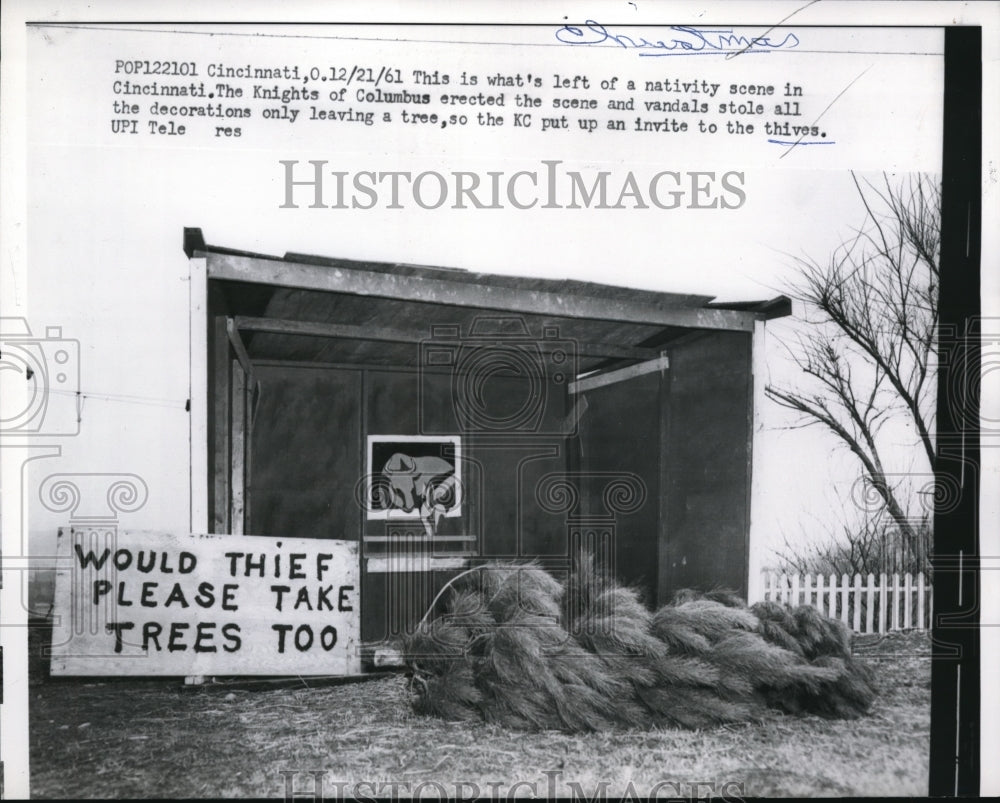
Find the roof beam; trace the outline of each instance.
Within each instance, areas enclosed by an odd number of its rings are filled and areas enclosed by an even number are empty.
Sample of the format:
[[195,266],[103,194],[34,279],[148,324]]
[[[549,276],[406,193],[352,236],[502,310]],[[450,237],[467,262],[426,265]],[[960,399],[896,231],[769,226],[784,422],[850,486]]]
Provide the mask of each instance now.
[[669,357],[665,353],[655,359],[625,367],[625,368],[590,375],[569,383],[568,392],[572,395],[578,394],[658,371],[662,372],[669,369]]
[[266,284],[283,287],[398,299],[409,301],[498,310],[517,313],[604,320],[693,328],[752,332],[754,322],[761,314],[748,311],[705,308],[677,308],[635,300],[513,288],[482,284],[476,284],[335,267],[319,266],[283,260],[206,252],[207,270],[208,278]]
[[[242,316],[237,316],[234,321],[237,330],[287,335],[403,343],[419,343],[431,340],[431,334],[427,331],[394,329],[382,326],[337,324]],[[657,349],[578,341],[573,339],[578,355],[583,356],[646,360],[659,354]],[[535,341],[540,348],[545,350],[546,340]],[[555,347],[564,348],[565,339],[561,339]]]

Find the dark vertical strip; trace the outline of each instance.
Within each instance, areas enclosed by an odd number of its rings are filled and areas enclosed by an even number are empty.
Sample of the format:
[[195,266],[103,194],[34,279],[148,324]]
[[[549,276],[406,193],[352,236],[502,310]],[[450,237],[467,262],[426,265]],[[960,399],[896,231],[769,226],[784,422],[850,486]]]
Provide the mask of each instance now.
[[[756,348],[759,344],[756,334],[756,327],[763,324],[756,324],[754,330],[747,337],[749,343],[746,364],[746,384],[747,420],[745,466],[745,492],[743,516],[743,526],[744,540],[743,559],[744,563],[742,595],[750,603],[758,601],[749,599],[749,590],[759,578],[751,578],[750,541],[751,520],[753,515],[752,502],[753,462],[756,433],[755,428],[755,388],[754,361],[760,357],[756,354]],[[822,606],[822,600],[817,595],[817,605]]]
[[943,162],[940,279],[940,367],[938,375],[936,476],[939,487],[957,492],[940,494],[934,517],[934,659],[932,673],[930,795],[977,796],[979,791],[980,745],[978,543],[979,427],[980,288],[981,166],[982,29],[977,27],[954,27],[945,29]]

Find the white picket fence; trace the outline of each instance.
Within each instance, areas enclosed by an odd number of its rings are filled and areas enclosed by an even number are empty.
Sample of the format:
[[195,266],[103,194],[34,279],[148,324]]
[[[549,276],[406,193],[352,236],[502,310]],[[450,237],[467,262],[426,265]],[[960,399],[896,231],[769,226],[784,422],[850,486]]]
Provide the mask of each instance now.
[[790,575],[773,572],[763,572],[763,600],[783,602],[794,605],[810,605],[832,618],[838,619],[858,633],[884,633],[888,631],[914,629],[929,630],[933,609],[932,587],[922,574],[881,574],[855,575],[853,580],[846,574],[841,575],[839,583],[836,575]]

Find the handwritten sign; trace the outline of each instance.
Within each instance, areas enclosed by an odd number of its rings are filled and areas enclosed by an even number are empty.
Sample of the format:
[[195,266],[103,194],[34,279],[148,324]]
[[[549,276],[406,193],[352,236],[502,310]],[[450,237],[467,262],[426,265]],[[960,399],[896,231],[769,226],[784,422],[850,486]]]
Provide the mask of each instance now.
[[146,676],[226,675],[338,675],[359,673],[359,564],[357,543],[338,540],[218,535],[183,535],[149,532],[121,532],[98,529],[59,529],[51,671],[53,675],[123,675]]

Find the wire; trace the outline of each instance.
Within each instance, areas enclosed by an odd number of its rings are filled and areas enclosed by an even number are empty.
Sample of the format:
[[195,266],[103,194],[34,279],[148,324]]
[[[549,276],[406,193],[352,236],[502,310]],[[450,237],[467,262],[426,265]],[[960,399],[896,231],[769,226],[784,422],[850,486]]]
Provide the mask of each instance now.
[[123,394],[99,393],[87,391],[74,391],[55,389],[48,389],[46,394],[76,397],[82,402],[91,399],[96,400],[157,407],[187,409],[188,399],[180,400],[138,396]]

